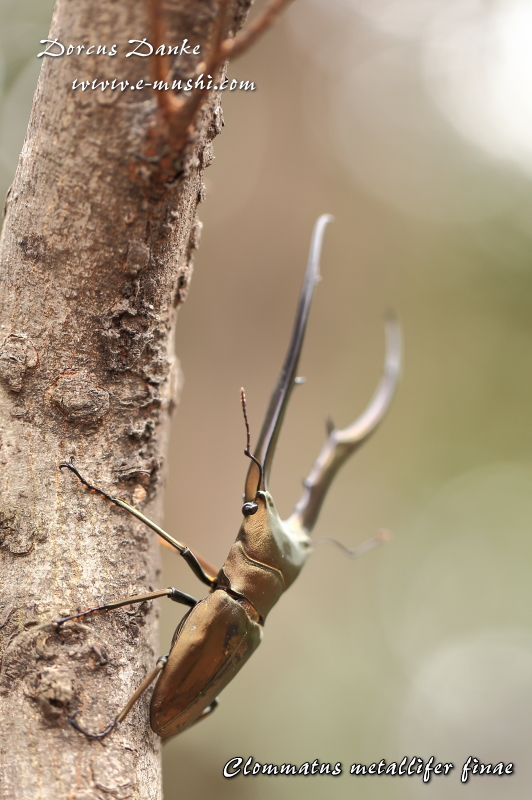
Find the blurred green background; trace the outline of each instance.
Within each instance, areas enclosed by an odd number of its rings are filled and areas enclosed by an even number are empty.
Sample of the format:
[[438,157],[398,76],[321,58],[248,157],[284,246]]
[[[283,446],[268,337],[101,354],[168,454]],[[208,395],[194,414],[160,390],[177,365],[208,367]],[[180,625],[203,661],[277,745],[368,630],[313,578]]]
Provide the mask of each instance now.
[[[326,211],[337,218],[326,234],[322,268],[300,371],[309,381],[294,393],[273,471],[272,494],[287,516],[324,438],[324,421],[329,412],[342,428],[365,407],[378,380],[384,351],[383,314],[394,307],[402,322],[406,354],[403,379],[389,416],[375,436],[342,471],[331,490],[315,533],[356,545],[382,526],[394,532],[390,544],[353,563],[332,547],[319,547],[301,576],[268,618],[263,646],[221,698],[220,708],[210,719],[165,746],[166,799],[351,798],[528,798],[532,775],[530,748],[532,721],[532,460],[532,107],[531,2],[521,0],[298,0],[275,29],[247,56],[231,64],[228,76],[255,81],[256,92],[225,95],[226,128],[215,142],[216,163],[206,172],[207,200],[200,210],[204,231],[189,299],[179,314],[176,348],[186,377],[182,400],[175,417],[167,483],[166,528],[219,565],[238,531],[246,458],[238,388],[244,384],[255,438],[286,348],[314,219]],[[6,192],[16,166],[39,66],[34,54],[49,25],[51,2],[0,3],[0,189]],[[264,763],[343,762],[342,777],[221,777],[224,763],[237,755]],[[455,772],[424,785],[419,778],[352,777],[349,764],[399,760],[406,755],[455,762]],[[475,777],[461,786],[458,772],[469,755],[486,762],[515,762],[512,778]],[[166,550],[163,583],[197,594],[200,588],[181,562]],[[162,604],[161,652],[165,652],[180,614]],[[218,528],[206,529],[203,511],[218,509]]]

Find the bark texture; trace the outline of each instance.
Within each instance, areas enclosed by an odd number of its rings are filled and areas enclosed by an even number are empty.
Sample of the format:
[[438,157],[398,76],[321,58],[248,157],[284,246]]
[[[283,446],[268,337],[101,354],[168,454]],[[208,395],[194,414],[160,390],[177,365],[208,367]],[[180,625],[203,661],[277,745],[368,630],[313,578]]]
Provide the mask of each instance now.
[[[203,194],[202,172],[212,159],[212,140],[223,125],[219,97],[207,94],[186,145],[173,153],[153,90],[72,90],[72,80],[150,80],[150,58],[126,57],[129,39],[151,38],[148,3],[57,0],[49,38],[67,44],[118,46],[118,56],[75,54],[44,58],[26,140],[8,200],[0,250],[0,552],[2,576],[0,607],[0,799],[93,800],[160,797],[159,742],[148,726],[148,697],[143,698],[122,725],[103,741],[88,740],[71,727],[66,718],[79,709],[81,724],[97,732],[109,723],[158,658],[154,605],[136,606],[66,624],[58,633],[50,621],[95,604],[159,588],[156,536],[121,510],[83,488],[72,473],[57,468],[70,455],[88,480],[133,504],[155,520],[159,517],[168,423],[180,383],[172,342],[176,311],[186,295],[200,231],[195,209]],[[186,39],[201,46],[201,55],[174,59],[173,77],[191,78],[208,45],[218,8],[214,0],[174,0],[166,7],[169,45]],[[225,27],[237,30],[247,10],[248,0],[233,0]]]

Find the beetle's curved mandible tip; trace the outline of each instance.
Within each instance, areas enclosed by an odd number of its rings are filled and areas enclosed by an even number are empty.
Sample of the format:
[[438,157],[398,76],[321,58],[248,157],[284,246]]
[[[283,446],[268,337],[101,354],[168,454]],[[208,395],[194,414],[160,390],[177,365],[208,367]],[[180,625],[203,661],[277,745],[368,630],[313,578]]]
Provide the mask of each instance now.
[[326,213],[319,216],[316,222],[316,226],[324,226],[330,223],[335,221],[335,217],[328,213]]
[[[327,426],[328,437],[309,475],[304,483],[304,491],[290,518],[293,524],[302,527],[309,533],[313,528],[324,498],[331,483],[339,468],[354,451],[374,432],[384,417],[392,401],[400,375],[402,360],[401,330],[395,313],[388,312],[386,316],[385,332],[386,336],[386,350],[382,377],[374,395],[364,412],[352,423],[344,429],[335,429],[330,422]],[[380,536],[374,540],[381,544],[384,539]]]
[[396,381],[400,378],[403,365],[403,351],[401,327],[397,315],[393,309],[387,309],[385,316],[386,357],[385,360],[384,372],[391,377],[395,377]]
[[319,273],[319,263],[325,229],[328,224],[334,221],[334,217],[330,214],[322,214],[317,220],[315,224],[312,236],[310,253],[309,254],[309,260],[315,267],[316,272],[315,277],[315,281],[318,282],[322,279]]

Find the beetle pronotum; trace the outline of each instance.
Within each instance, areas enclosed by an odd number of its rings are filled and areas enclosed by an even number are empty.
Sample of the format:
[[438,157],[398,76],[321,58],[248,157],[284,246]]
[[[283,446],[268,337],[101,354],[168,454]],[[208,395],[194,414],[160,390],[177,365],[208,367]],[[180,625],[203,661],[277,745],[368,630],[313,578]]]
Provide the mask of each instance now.
[[[87,482],[70,461],[59,466],[72,470],[86,487],[95,491],[141,520],[178,551],[198,578],[210,588],[210,593],[200,601],[174,588],[156,591],[96,607],[56,621],[57,626],[100,610],[108,610],[165,596],[191,608],[176,629],[169,654],[159,659],[155,668],[144,680],[112,723],[100,733],[89,733],[73,716],[70,721],[77,730],[92,738],[103,738],[123,719],[143,692],[157,679],[151,702],[151,727],[161,738],[170,738],[211,713],[217,705],[217,695],[234,677],[260,643],[265,619],[284,591],[293,583],[311,552],[310,536],[326,493],[339,467],[373,432],[388,409],[398,381],[401,357],[399,324],[391,317],[386,324],[387,342],[383,376],[372,400],[361,416],[344,430],[335,430],[330,424],[326,442],[304,484],[304,491],[291,516],[283,522],[279,517],[268,484],[274,452],[286,408],[294,383],[313,291],[319,275],[319,261],[324,231],[331,217],[324,214],[317,220],[311,242],[309,258],[289,347],[278,381],[273,392],[255,451],[251,455],[244,392],[242,398],[247,434],[246,454],[251,460],[245,484],[242,526],[226,560],[219,572],[185,545],[177,541],[135,508]],[[380,544],[384,537],[377,535],[354,550],[346,550],[354,558]]]

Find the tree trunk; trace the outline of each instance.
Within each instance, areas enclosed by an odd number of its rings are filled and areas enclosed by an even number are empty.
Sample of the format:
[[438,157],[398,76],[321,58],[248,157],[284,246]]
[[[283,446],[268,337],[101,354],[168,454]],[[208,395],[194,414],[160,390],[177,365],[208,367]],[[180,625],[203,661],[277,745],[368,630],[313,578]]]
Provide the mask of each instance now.
[[[120,0],[110,3],[58,0],[49,37],[65,45],[106,46],[107,53],[85,52],[44,57],[25,144],[8,200],[0,251],[0,370],[1,460],[0,537],[3,582],[0,615],[0,798],[85,800],[160,797],[159,742],[149,728],[148,699],[145,695],[121,725],[104,741],[88,740],[70,725],[67,718],[79,710],[81,724],[95,732],[108,725],[159,657],[156,636],[156,608],[150,603],[67,623],[58,631],[51,621],[65,614],[160,587],[156,536],[126,513],[83,487],[71,472],[58,467],[71,456],[88,481],[133,504],[156,521],[159,516],[169,418],[179,388],[179,371],[172,344],[176,310],[186,296],[200,229],[195,209],[203,194],[202,172],[212,158],[212,140],[223,124],[218,95],[203,95],[206,102],[194,119],[194,132],[178,137],[165,122],[162,103],[150,88],[132,89],[140,80],[151,81],[151,59],[131,55],[128,39],[154,39],[148,4]],[[164,43],[200,45],[201,55],[176,58],[171,75],[182,80],[192,76],[209,44],[219,6],[203,0],[172,0]],[[72,89],[73,81],[130,81],[127,89]],[[234,0],[225,28],[238,28],[249,5],[248,0]]]

